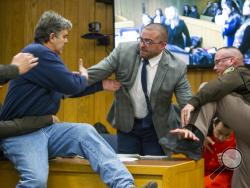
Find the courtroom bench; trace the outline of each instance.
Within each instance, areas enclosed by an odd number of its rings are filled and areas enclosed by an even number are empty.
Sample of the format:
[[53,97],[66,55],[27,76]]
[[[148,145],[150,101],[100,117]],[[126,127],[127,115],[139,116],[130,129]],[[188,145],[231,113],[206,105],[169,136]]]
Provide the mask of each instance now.
[[[175,159],[161,160],[139,160],[131,162],[125,162],[125,164],[128,169],[133,175],[135,179],[136,185],[139,187],[149,181],[154,181],[158,182],[158,188],[204,188],[204,163],[203,159],[196,161],[191,160],[182,158],[173,158]],[[59,159],[55,159],[50,161],[49,175],[48,184],[48,188],[104,188],[106,187],[99,176],[92,170],[87,160],[82,159],[78,158],[61,158]],[[19,178],[17,173],[12,164],[8,161],[0,161],[0,188],[14,188]]]

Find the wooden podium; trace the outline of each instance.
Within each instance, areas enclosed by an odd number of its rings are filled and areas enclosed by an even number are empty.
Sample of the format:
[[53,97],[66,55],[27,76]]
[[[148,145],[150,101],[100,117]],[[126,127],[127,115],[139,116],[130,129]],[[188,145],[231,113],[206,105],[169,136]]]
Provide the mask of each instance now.
[[[132,162],[125,162],[128,169],[133,175],[135,179],[136,186],[140,187],[149,181],[154,181],[158,182],[158,188],[200,188],[204,187],[204,168],[203,159],[196,161],[191,160],[183,158],[172,158],[174,159],[162,160],[140,160]],[[50,161],[50,168],[48,184],[48,188],[104,188],[106,187],[99,176],[92,170],[88,162],[83,159],[76,158],[72,159],[57,159]],[[17,173],[9,161],[0,161],[0,188],[14,188],[19,178]]]

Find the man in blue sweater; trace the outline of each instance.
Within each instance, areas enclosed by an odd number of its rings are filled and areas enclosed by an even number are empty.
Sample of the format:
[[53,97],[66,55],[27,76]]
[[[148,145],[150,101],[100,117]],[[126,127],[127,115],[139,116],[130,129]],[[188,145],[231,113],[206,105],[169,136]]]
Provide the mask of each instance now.
[[[46,116],[33,116],[25,117],[14,119],[7,121],[0,121],[0,138],[4,138],[12,136],[15,136],[31,132],[47,126],[51,124],[57,120],[56,116],[48,115],[44,115]],[[9,80],[17,78],[20,75],[24,74],[30,70],[31,69],[38,65],[38,58],[35,58],[32,54],[26,53],[18,53],[18,54],[14,56],[12,60],[10,65],[4,65],[0,64],[0,85],[7,83]],[[2,156],[0,151],[0,153],[0,159]],[[0,106],[2,106],[1,103]]]
[[[84,90],[88,93],[94,92],[102,89],[100,82],[92,87],[86,89],[88,79],[88,75],[86,69],[80,65],[79,74],[75,74],[68,70],[59,56],[63,50],[64,44],[68,42],[68,34],[72,26],[71,22],[54,12],[48,11],[43,14],[37,24],[35,31],[35,42],[25,47],[23,51],[30,53],[39,58],[39,64],[29,72],[11,81],[9,87],[5,102],[4,103],[0,117],[1,120],[9,120],[25,116],[38,116],[52,114],[56,114],[59,108],[61,99],[63,95],[74,95]],[[20,175],[20,180],[16,187],[37,187],[41,188],[46,187],[48,176],[48,159],[60,156],[66,157],[78,155],[83,156],[88,159],[94,171],[99,173],[104,182],[110,187],[114,187],[127,188],[134,187],[134,179],[117,157],[112,149],[95,130],[93,127],[87,124],[67,123],[56,123],[51,126],[43,128],[32,133],[16,137],[12,137],[0,140],[0,146],[6,155],[14,164]],[[150,183],[144,187],[157,187],[156,183]]]

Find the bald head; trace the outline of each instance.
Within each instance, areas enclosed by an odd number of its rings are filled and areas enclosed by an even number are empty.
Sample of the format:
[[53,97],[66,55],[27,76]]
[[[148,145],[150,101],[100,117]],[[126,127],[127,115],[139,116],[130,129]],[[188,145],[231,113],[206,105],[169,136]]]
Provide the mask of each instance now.
[[225,57],[232,57],[232,66],[237,67],[243,65],[244,65],[243,60],[243,56],[241,52],[237,48],[233,47],[222,47],[224,48],[220,48],[217,52],[216,55],[220,54],[222,58]]
[[165,27],[162,25],[158,23],[154,23],[150,24],[144,27],[143,30],[153,31],[157,31],[155,32],[159,33],[159,40],[162,41],[167,41],[167,31],[166,27]]
[[215,64],[214,67],[215,72],[219,75],[222,75],[226,69],[227,70],[230,67],[237,67],[243,65],[243,56],[239,50],[237,48],[233,47],[222,47],[224,48],[220,48],[217,52],[214,59]]

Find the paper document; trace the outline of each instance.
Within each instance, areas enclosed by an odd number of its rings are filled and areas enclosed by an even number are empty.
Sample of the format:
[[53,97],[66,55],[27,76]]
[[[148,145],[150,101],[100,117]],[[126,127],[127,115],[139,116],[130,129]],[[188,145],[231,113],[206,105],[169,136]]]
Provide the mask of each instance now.
[[129,161],[129,158],[133,158],[130,160],[134,159],[141,160],[161,160],[169,158],[168,156],[161,156],[147,155],[141,156],[143,155],[135,154],[117,154],[120,159],[128,159]]

